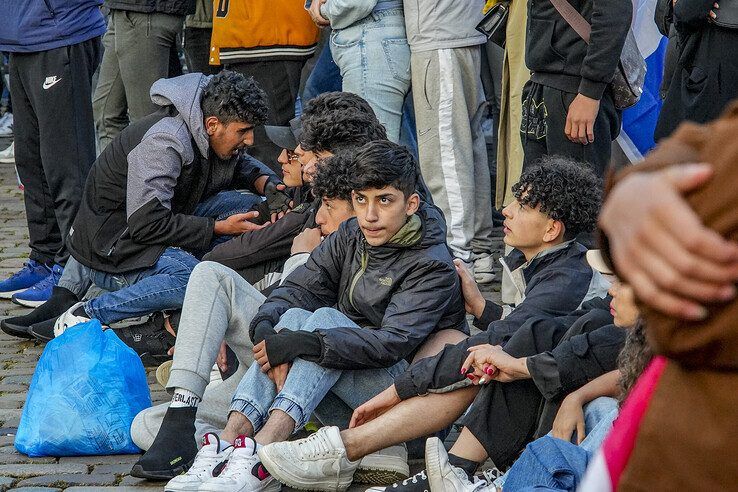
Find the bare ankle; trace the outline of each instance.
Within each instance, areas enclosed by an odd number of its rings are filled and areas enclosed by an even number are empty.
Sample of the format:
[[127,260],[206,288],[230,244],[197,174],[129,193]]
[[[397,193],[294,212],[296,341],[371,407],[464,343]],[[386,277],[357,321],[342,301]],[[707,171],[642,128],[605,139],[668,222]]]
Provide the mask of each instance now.
[[353,433],[349,428],[340,432],[340,434],[346,451],[346,458],[351,461],[355,461],[362,458],[361,451],[357,445],[358,444],[353,438]]

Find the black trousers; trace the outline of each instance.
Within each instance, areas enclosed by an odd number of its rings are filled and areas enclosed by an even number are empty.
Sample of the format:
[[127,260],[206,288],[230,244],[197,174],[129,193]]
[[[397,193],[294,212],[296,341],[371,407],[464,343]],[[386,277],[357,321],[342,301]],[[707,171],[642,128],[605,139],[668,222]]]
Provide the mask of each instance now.
[[212,29],[206,28],[185,27],[184,34],[184,52],[189,72],[199,72],[208,75],[212,75],[218,73],[222,67],[218,65],[209,65],[211,36],[212,36]]
[[577,95],[529,81],[523,90],[523,117],[520,131],[524,152],[523,171],[536,164],[542,157],[549,155],[558,155],[572,158],[582,162],[588,162],[599,177],[604,178],[610,162],[612,141],[618,136],[621,124],[621,114],[616,109],[609,90],[605,91],[601,100],[600,107],[594,126],[594,142],[587,145],[572,142],[564,134],[569,106]]
[[92,77],[101,60],[102,50],[101,38],[97,37],[84,42],[42,52],[10,54],[10,87],[14,108],[15,160],[19,175],[25,189],[24,196],[30,240],[31,258],[46,263],[55,262],[64,264],[69,256],[64,243],[78,209],[88,172],[95,159],[95,138],[91,99],[92,91]]
[[[267,93],[270,113],[266,125],[273,125],[286,126],[295,115],[295,103],[298,96],[302,67],[306,61],[273,60],[275,61],[260,61],[229,64],[226,68],[254,78],[259,85]],[[277,158],[282,149],[279,148],[269,140],[263,127],[256,127],[254,135],[254,144],[249,150],[249,154],[255,157],[268,166],[281,176],[281,167],[277,162]]]

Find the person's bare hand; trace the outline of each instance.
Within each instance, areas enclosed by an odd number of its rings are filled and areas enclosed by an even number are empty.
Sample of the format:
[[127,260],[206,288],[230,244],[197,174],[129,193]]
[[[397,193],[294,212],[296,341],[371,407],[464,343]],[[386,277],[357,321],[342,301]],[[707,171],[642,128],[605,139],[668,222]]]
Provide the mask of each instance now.
[[330,26],[330,22],[321,15],[320,9],[321,5],[325,3],[328,0],[312,0],[311,4],[308,10],[309,14],[316,25],[321,28]]
[[237,235],[242,233],[261,229],[267,226],[268,224],[259,225],[250,221],[258,216],[260,212],[254,211],[243,213],[235,214],[223,220],[215,221],[214,234],[219,235]]
[[456,270],[461,282],[462,292],[464,298],[465,308],[466,312],[473,315],[477,318],[481,318],[486,302],[480,291],[478,286],[473,276],[466,266],[463,261],[455,258],[454,263]]
[[652,307],[669,315],[694,320],[702,319],[708,314],[702,303],[732,300],[736,292],[734,284],[738,279],[738,245],[725,239],[704,225],[681,195],[705,184],[713,174],[710,165],[691,164],[670,167],[662,171],[650,173],[633,173],[614,187],[603,207],[599,222],[609,239],[611,254],[619,272],[635,291],[638,298]]
[[551,432],[552,436],[569,442],[576,431],[577,445],[581,444],[585,437],[585,422],[583,409],[583,405],[576,393],[571,393],[563,400],[554,420]]
[[220,347],[219,352],[216,358],[216,364],[221,372],[226,372],[228,368],[227,359],[227,346],[225,342],[222,342]]
[[321,242],[322,237],[320,228],[306,228],[293,239],[291,250],[291,254],[304,253],[311,253]]
[[394,384],[373,398],[357,408],[354,412],[350,421],[349,428],[353,428],[364,424],[374,419],[387,412],[401,401],[397,392]]
[[461,367],[461,373],[468,376],[470,371],[474,371],[474,376],[479,378],[478,382],[472,379],[474,384],[484,384],[492,380],[503,382],[508,382],[531,377],[527,369],[526,358],[517,358],[508,354],[498,345],[493,346],[488,344],[483,345],[473,346],[468,349],[469,355]]
[[594,142],[595,137],[594,132],[594,125],[600,106],[600,101],[595,99],[590,98],[582,94],[578,94],[570,105],[567,114],[565,129],[565,133],[568,139],[573,142],[585,145]]
[[709,11],[709,15],[712,20],[715,20],[717,17],[717,12],[715,11],[719,10],[719,5],[716,1],[713,5],[713,8]]
[[262,372],[266,373],[272,368],[269,362],[267,353],[266,344],[266,340],[263,340],[253,347],[252,352],[253,352],[255,361],[259,364]]
[[290,363],[284,363],[270,369],[267,373],[267,375],[272,381],[276,386],[278,392],[282,390],[284,386],[286,380],[288,376],[291,365]]

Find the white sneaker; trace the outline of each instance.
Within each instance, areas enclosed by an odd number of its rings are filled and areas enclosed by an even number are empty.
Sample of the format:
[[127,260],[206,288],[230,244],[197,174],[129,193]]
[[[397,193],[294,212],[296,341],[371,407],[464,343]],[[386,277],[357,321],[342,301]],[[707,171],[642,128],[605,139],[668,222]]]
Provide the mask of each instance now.
[[288,442],[273,443],[263,447],[257,452],[267,470],[279,481],[293,488],[304,490],[313,490],[330,492],[335,491],[343,491],[351,484],[354,473],[358,467],[359,461],[349,461],[346,456],[346,452],[338,427],[322,427],[316,432],[304,439]]
[[8,163],[12,164],[15,162],[14,157],[14,141],[11,145],[2,151],[0,151],[0,163]]
[[12,113],[5,113],[0,119],[0,137],[13,137],[13,117]]
[[488,489],[486,481],[475,479],[472,483],[468,478],[466,472],[459,468],[452,465],[448,462],[448,456],[441,440],[435,437],[426,440],[426,470],[431,492],[480,492]]
[[90,321],[90,317],[85,317],[74,315],[73,312],[78,308],[84,304],[84,302],[78,302],[71,307],[59,317],[57,319],[54,325],[54,336],[57,337],[64,333],[67,328]]
[[368,455],[361,459],[352,481],[359,483],[384,485],[389,484],[403,480],[409,477],[410,470],[407,460],[408,457],[406,445],[402,444],[400,445],[392,446]]
[[494,282],[494,257],[490,254],[479,254],[474,261],[474,269],[473,269],[475,281],[479,284],[488,284]]
[[239,436],[234,442],[233,448],[227,463],[218,476],[207,479],[199,486],[198,491],[209,492],[277,492],[281,490],[281,484],[273,478],[262,464],[255,450],[256,444],[254,440],[245,436]]
[[[202,446],[195,457],[193,464],[187,472],[177,476],[170,480],[165,487],[165,492],[174,492],[197,491],[200,485],[207,480],[218,475],[221,470],[228,460],[233,450],[232,446],[226,443],[221,442],[218,436],[213,433],[207,433],[203,438]],[[226,445],[222,449],[221,445]]]

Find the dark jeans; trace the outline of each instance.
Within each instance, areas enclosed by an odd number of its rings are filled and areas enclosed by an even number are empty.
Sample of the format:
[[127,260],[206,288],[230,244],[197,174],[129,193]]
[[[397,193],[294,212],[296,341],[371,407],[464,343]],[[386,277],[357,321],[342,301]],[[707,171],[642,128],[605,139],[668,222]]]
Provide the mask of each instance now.
[[46,263],[54,261],[64,265],[68,257],[65,240],[79,207],[82,191],[90,168],[95,159],[95,138],[91,97],[92,76],[100,63],[102,48],[101,39],[97,37],[81,43],[40,52],[10,54],[10,87],[14,108],[15,160],[19,176],[25,188],[24,198],[30,239],[31,259]]
[[572,142],[564,135],[568,108],[577,95],[529,81],[523,90],[523,117],[520,131],[524,152],[524,172],[542,158],[548,155],[558,155],[572,158],[582,162],[588,162],[599,177],[604,178],[610,162],[612,141],[619,135],[621,121],[621,113],[615,109],[610,91],[606,90],[601,100],[600,107],[594,126],[594,142],[587,145]]
[[195,72],[199,72],[208,75],[216,74],[222,67],[219,65],[209,65],[209,57],[212,29],[186,27],[184,31],[184,49],[186,62],[190,73]]
[[[226,68],[254,78],[259,85],[267,94],[270,112],[266,124],[286,126],[295,115],[295,103],[298,95],[302,68],[305,61],[294,61],[274,60],[236,63],[227,65]],[[280,175],[281,167],[277,162],[277,157],[282,150],[268,139],[262,125],[255,129],[254,136],[254,144],[249,150],[249,154],[258,159]]]

